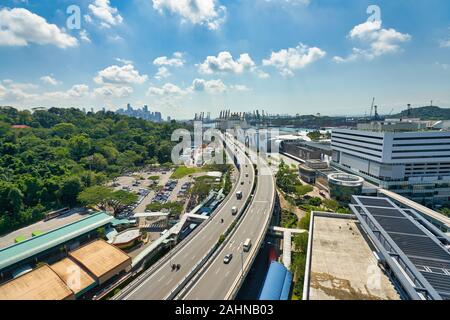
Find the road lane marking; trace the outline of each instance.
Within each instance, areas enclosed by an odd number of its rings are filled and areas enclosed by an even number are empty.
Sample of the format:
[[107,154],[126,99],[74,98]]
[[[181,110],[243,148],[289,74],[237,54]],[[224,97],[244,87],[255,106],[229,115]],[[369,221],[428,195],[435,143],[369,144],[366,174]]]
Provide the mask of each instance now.
[[167,276],[165,275],[164,275],[160,277],[158,281],[159,282],[160,282]]

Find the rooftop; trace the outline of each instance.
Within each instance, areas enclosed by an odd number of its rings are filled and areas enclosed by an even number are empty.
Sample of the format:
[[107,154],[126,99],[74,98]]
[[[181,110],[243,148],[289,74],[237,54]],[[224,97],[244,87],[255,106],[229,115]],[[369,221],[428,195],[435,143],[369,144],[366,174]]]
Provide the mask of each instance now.
[[95,278],[93,278],[75,262],[69,258],[66,258],[62,260],[52,265],[51,264],[51,269],[58,274],[58,275],[75,294],[79,294],[82,293],[96,284]]
[[[308,254],[309,264],[305,276],[305,295],[308,300],[399,300],[399,296],[389,279],[378,266],[377,260],[367,242],[360,232],[357,222],[352,215],[323,214],[314,212],[312,216]],[[378,282],[373,282],[374,276],[378,278]]]
[[0,287],[0,300],[59,300],[74,299],[74,294],[56,272],[51,269],[48,265],[44,265],[15,279],[8,282]]
[[139,238],[141,235],[140,229],[130,229],[116,235],[114,239],[113,244],[117,245],[130,243],[130,242],[135,240]]
[[102,240],[97,240],[69,253],[69,256],[82,265],[97,278],[101,278],[113,270],[127,263],[131,264],[131,258],[120,250]]
[[60,228],[54,230],[18,243],[8,247],[0,249],[0,270],[1,270],[23,260],[31,257],[44,251],[57,246],[84,234],[92,231],[111,222],[114,218],[108,214],[100,212],[78,221],[66,225]]
[[388,198],[353,196],[351,207],[368,236],[374,244],[382,257],[385,264],[391,268],[393,273],[410,299],[426,300],[433,300],[450,299],[450,239],[412,209],[406,210],[399,207]]

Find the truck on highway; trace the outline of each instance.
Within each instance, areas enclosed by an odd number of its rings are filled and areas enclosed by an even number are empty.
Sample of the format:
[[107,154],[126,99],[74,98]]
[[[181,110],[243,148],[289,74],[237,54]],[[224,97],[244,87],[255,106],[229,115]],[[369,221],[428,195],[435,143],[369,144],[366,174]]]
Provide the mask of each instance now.
[[241,200],[243,196],[242,191],[237,191],[236,194],[236,196],[238,200]]

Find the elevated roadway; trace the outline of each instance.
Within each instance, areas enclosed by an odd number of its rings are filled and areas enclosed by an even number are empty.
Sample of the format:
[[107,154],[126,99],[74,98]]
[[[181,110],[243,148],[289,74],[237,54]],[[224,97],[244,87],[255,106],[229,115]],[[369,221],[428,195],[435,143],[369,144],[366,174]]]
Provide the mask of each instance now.
[[[271,170],[267,163],[263,159],[258,159],[258,170],[257,185],[254,197],[243,219],[233,234],[226,242],[218,253],[211,260],[202,272],[200,277],[187,289],[185,294],[180,294],[179,298],[190,300],[227,300],[234,299],[254,261],[268,229],[274,208],[276,196],[275,179]],[[249,252],[244,252],[243,245],[247,238],[251,240],[252,246]],[[224,263],[224,257],[229,254],[233,254],[233,258],[229,264]]]
[[[238,217],[232,215],[232,208],[237,207],[240,211],[249,197],[253,187],[255,178],[255,173],[252,165],[249,159],[242,150],[234,151],[241,168],[239,178],[230,195],[221,205],[211,219],[205,221],[199,232],[194,235],[187,243],[182,243],[173,249],[173,254],[170,254],[157,263],[157,267],[148,270],[129,285],[118,295],[113,298],[117,300],[156,300],[171,299],[182,286],[186,280],[197,271],[197,268],[201,266],[202,262],[207,260],[208,255],[217,243],[220,236],[224,233]],[[242,199],[238,200],[235,194],[237,190],[242,191],[243,195]],[[172,264],[180,264],[181,268],[177,271],[172,271]]]

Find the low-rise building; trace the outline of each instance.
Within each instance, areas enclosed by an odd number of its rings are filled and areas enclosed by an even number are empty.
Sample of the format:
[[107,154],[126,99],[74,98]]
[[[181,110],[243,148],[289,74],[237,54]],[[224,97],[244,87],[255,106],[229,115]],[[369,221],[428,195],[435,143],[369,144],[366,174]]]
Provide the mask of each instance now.
[[355,216],[349,215],[313,212],[311,216],[303,295],[303,300],[399,300],[400,296],[388,276],[379,265],[376,257],[373,253],[374,248],[367,242],[360,229],[359,223]]
[[100,228],[109,226],[114,218],[106,213],[101,212],[90,215],[85,218],[18,243],[11,246],[0,249],[0,283],[12,278],[16,270],[28,265],[32,269],[39,263],[47,263],[51,264],[64,258],[68,252],[99,237],[98,230]]
[[0,300],[74,300],[75,298],[74,292],[72,291],[54,270],[47,265],[44,265],[1,286],[0,287]]

